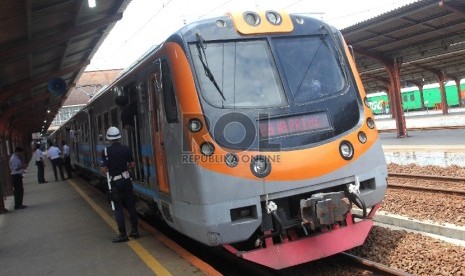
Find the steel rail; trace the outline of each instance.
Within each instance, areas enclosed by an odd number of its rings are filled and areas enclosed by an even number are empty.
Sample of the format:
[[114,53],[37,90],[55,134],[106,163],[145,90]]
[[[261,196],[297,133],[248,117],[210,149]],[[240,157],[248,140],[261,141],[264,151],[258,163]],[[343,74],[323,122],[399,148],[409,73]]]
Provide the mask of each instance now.
[[397,188],[413,190],[425,191],[436,192],[441,192],[450,194],[454,194],[465,195],[465,190],[457,190],[453,189],[437,188],[421,186],[409,185],[393,183],[388,183],[388,188]]
[[375,272],[380,272],[384,275],[406,276],[411,276],[413,275],[409,273],[401,270],[400,269],[392,268],[383,264],[374,262],[354,255],[344,252],[340,254],[342,255],[342,256],[348,259],[352,262],[356,262],[359,267],[363,268],[367,268],[372,271]]
[[458,177],[444,176],[417,174],[396,173],[395,173],[388,173],[388,176],[391,177],[413,178],[418,178],[422,179],[435,180],[445,181],[458,182],[465,182],[465,177]]

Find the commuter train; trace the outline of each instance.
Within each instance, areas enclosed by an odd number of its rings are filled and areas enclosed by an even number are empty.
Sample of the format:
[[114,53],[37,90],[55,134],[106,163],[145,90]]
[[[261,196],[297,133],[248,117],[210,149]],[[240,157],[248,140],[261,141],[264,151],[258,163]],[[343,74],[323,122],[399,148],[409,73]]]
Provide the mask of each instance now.
[[[441,109],[441,98],[440,89],[438,84],[434,84],[425,86],[421,94],[419,89],[406,88],[401,90],[402,98],[403,111],[409,111],[422,110],[422,108],[429,109]],[[450,107],[456,107],[460,105],[459,100],[460,98],[464,101],[465,97],[465,83],[460,84],[460,97],[455,82],[453,83],[449,83],[445,85],[445,93],[447,105]],[[382,114],[382,103],[385,103],[387,110],[389,110],[390,104],[387,93],[383,92],[367,94],[369,103],[374,114]],[[424,108],[422,105],[423,101]]]
[[89,102],[86,106],[51,135],[56,141],[67,140],[72,148],[72,163],[78,169],[103,178],[99,171],[102,150],[110,144],[105,138],[106,129],[113,125],[123,130],[122,142],[132,148],[136,163],[133,173],[134,191],[141,204],[147,203],[169,226],[189,237],[210,246],[221,246],[239,257],[277,270],[332,255],[363,244],[372,226],[372,218],[383,200],[387,186],[387,167],[371,110],[351,53],[339,31],[323,22],[310,17],[268,10],[261,12],[240,12],[188,24],[152,49]]

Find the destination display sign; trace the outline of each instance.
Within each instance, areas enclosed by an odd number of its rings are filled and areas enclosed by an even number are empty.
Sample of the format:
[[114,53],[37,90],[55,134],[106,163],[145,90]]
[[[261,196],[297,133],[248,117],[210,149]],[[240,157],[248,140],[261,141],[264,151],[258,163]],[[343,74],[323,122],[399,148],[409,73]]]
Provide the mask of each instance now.
[[291,135],[309,132],[323,129],[330,128],[330,124],[326,113],[320,112],[322,113],[316,113],[285,117],[275,118],[264,120],[259,121],[259,130],[261,138],[270,138],[282,136]]

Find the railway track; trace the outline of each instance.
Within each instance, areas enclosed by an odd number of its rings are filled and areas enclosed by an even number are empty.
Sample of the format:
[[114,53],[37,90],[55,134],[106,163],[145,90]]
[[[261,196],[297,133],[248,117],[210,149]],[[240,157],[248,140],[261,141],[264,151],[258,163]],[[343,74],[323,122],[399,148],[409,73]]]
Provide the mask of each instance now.
[[[374,273],[374,275],[382,275],[405,276],[410,276],[413,274],[410,274],[404,271],[394,268],[389,267],[380,263],[378,263],[362,258],[356,256],[351,254],[345,253],[341,253],[340,255],[347,260],[350,264],[354,264],[356,267],[365,271],[369,271]],[[364,272],[363,275],[367,275]]]
[[465,195],[465,178],[461,177],[441,176],[428,175],[418,174],[391,173],[389,173],[388,176],[391,177],[411,179],[420,180],[437,181],[441,181],[441,183],[451,182],[461,184],[463,183],[463,188],[455,188],[433,187],[429,187],[418,185],[412,185],[396,183],[391,181],[389,182],[388,187],[395,188],[400,188],[414,190],[426,191],[437,192],[441,192],[451,194]]

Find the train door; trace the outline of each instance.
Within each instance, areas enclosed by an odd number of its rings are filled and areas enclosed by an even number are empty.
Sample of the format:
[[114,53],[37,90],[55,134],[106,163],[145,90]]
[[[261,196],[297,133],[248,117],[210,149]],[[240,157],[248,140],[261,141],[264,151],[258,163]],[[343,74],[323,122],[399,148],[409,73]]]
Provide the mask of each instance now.
[[163,136],[163,125],[164,119],[162,95],[163,88],[162,81],[162,67],[162,60],[158,59],[156,62],[156,67],[155,71],[151,74],[150,79],[151,92],[153,93],[152,101],[153,109],[153,123],[154,127],[153,132],[153,136],[155,155],[155,162],[157,177],[158,185],[161,192],[169,193],[169,184],[167,170]]
[[127,130],[128,136],[128,143],[133,152],[133,156],[135,161],[135,171],[134,180],[140,181],[144,181],[145,177],[144,167],[142,163],[141,152],[140,131],[140,121],[138,117],[138,99],[136,83],[134,82],[124,87],[124,92],[128,97],[129,103],[124,108],[121,115],[123,128]]

